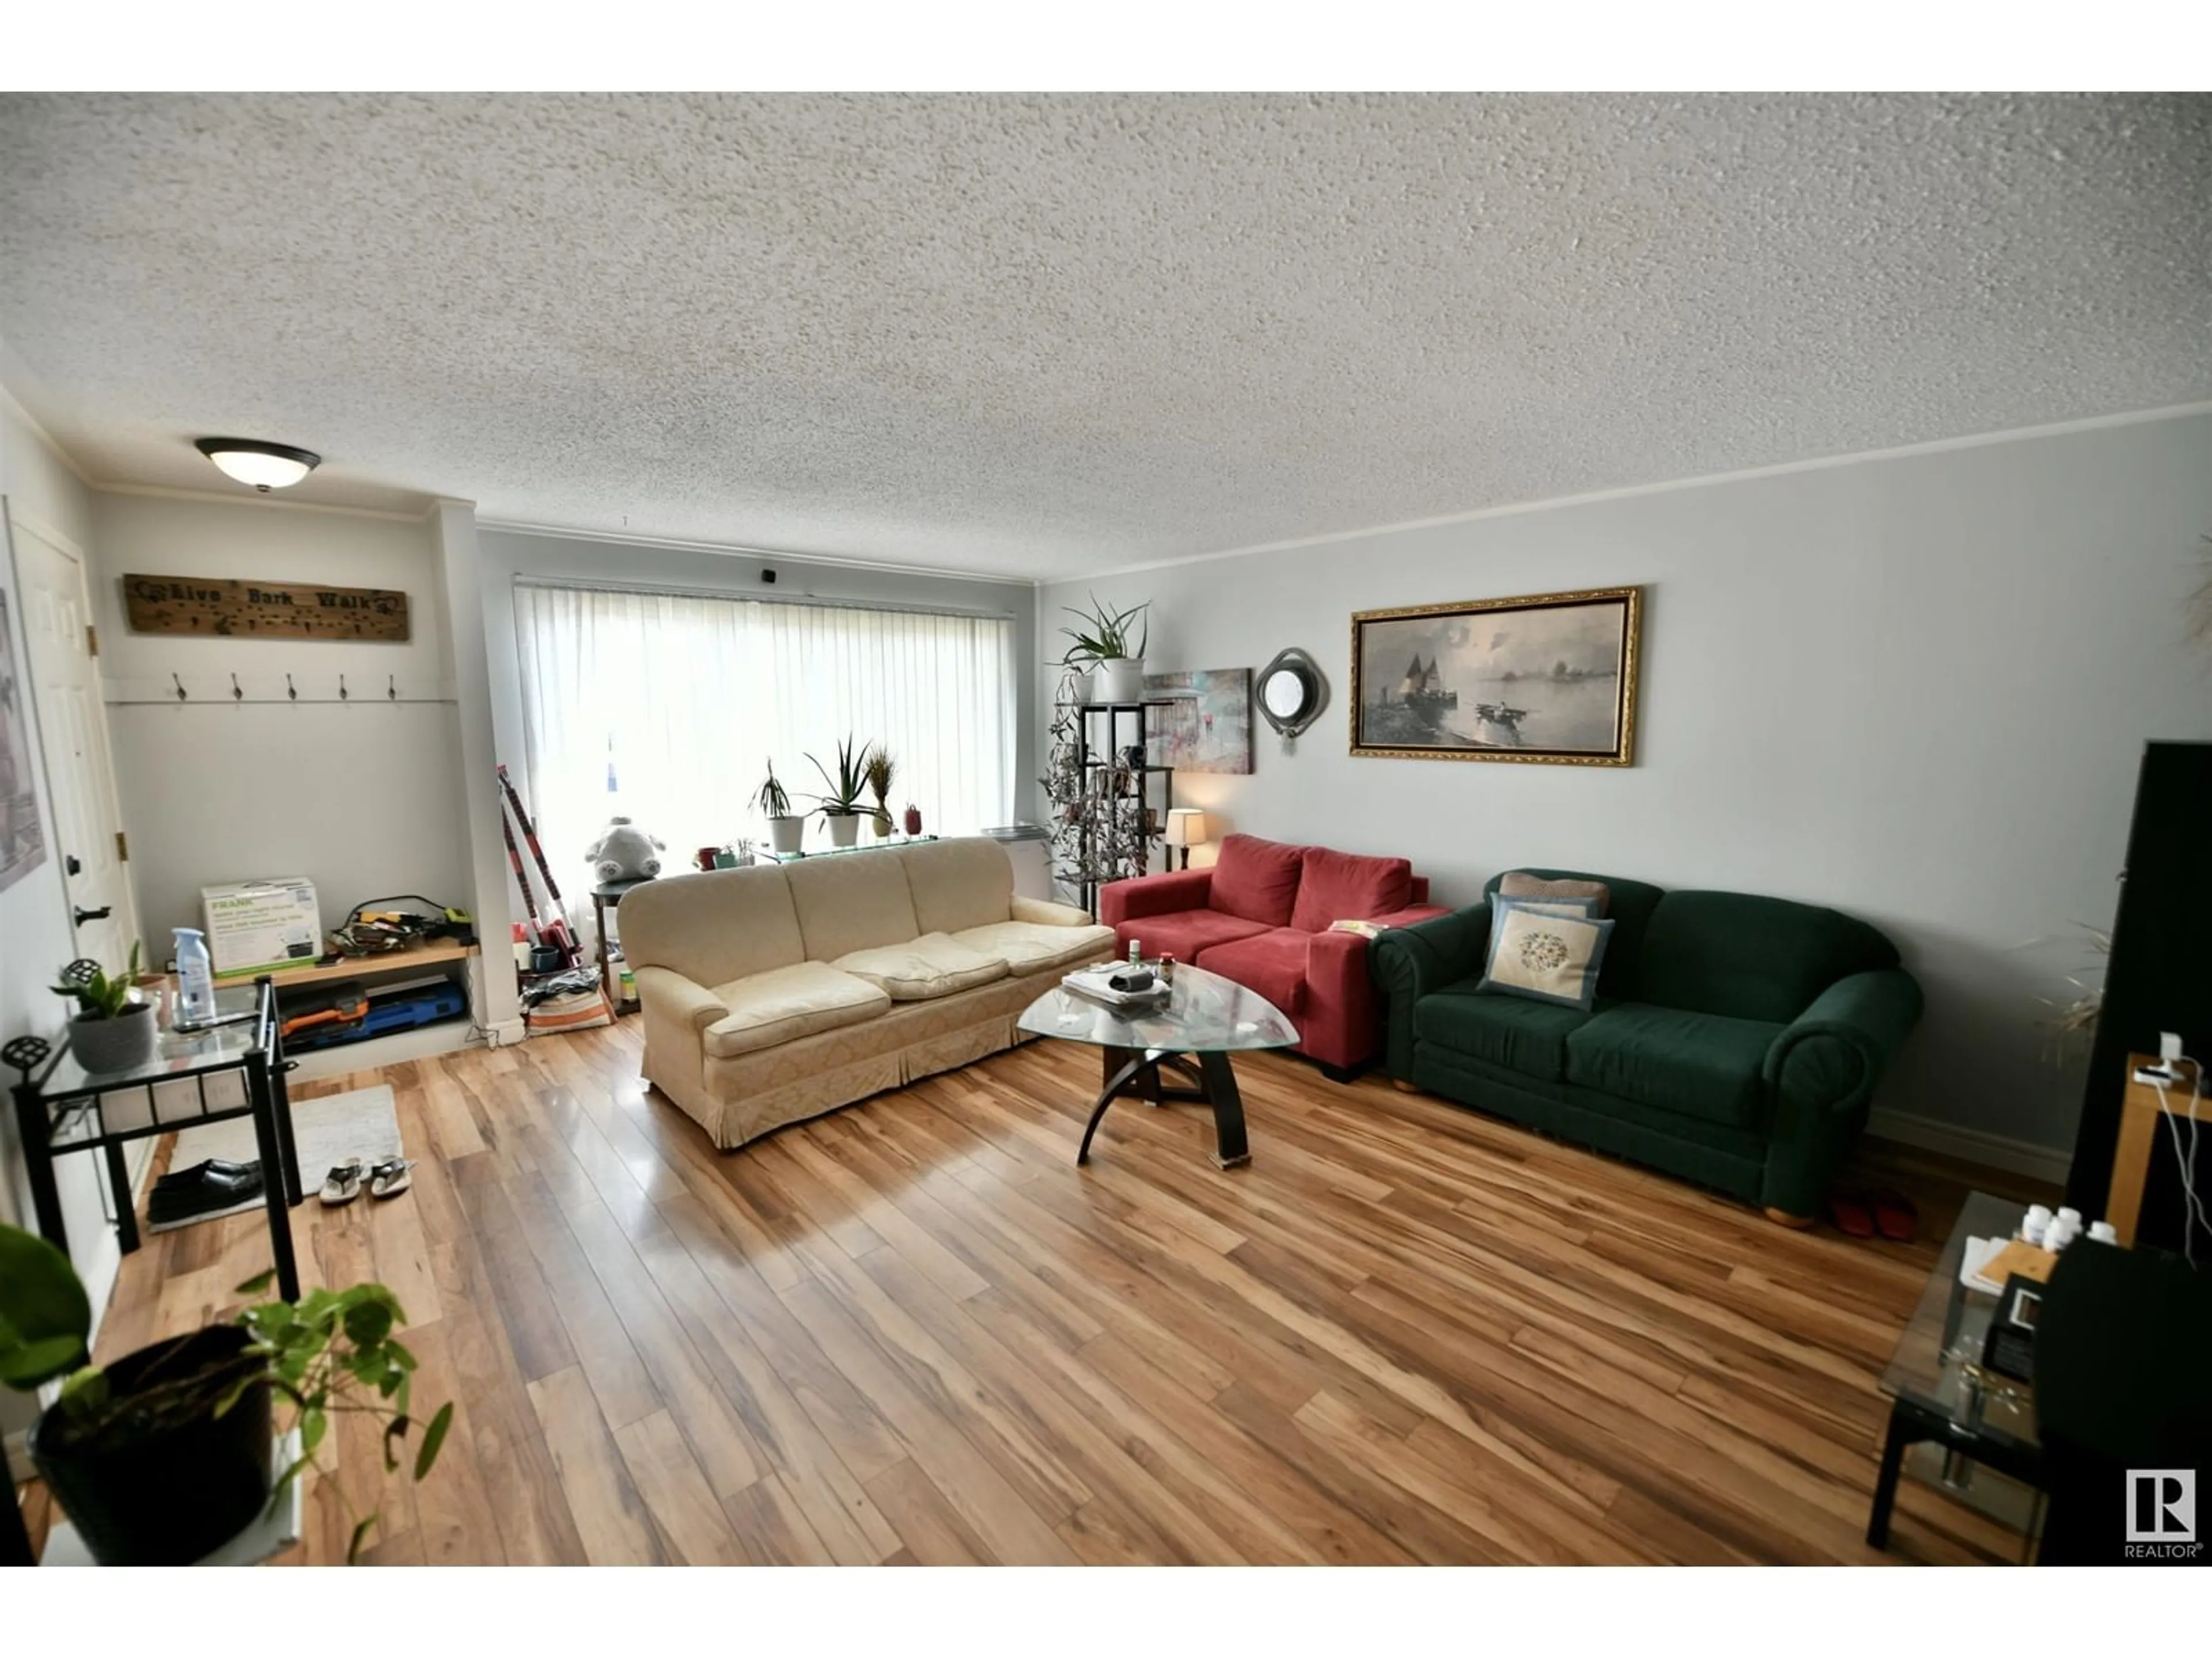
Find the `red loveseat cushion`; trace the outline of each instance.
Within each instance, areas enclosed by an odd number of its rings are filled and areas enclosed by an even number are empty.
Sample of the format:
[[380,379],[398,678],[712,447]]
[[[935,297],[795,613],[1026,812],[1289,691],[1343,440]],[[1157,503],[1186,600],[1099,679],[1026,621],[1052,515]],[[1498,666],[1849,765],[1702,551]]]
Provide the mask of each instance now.
[[1411,904],[1413,880],[1409,860],[1353,854],[1317,846],[1304,848],[1303,873],[1290,926],[1310,933],[1327,931],[1335,921],[1381,918]]
[[1303,1012],[1306,1000],[1306,972],[1310,935],[1289,928],[1279,928],[1207,948],[1197,959],[1200,968],[1224,975],[1261,995],[1283,1012],[1294,1018]]
[[1146,957],[1153,958],[1168,953],[1186,963],[1196,963],[1202,951],[1267,931],[1261,925],[1206,908],[1135,917],[1115,924],[1116,953],[1125,952],[1131,940],[1136,940]]
[[1289,925],[1300,886],[1305,849],[1237,833],[1224,837],[1217,863],[1211,871],[1210,907],[1216,911],[1275,928]]

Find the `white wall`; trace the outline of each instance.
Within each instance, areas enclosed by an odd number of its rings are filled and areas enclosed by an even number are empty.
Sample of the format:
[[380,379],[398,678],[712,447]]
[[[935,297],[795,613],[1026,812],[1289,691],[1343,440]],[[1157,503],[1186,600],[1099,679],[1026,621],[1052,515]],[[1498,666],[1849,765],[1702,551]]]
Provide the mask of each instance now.
[[[175,925],[200,926],[200,888],[207,883],[298,874],[315,881],[327,930],[362,901],[410,892],[470,908],[474,888],[461,802],[460,752],[450,640],[433,521],[314,509],[283,502],[100,491],[94,501],[102,674],[140,918],[150,961],[167,960]],[[403,589],[410,596],[410,637],[405,643],[239,639],[131,633],[124,613],[120,580],[125,574],[183,574]],[[278,695],[287,673],[301,692],[301,702],[232,700],[231,675],[254,697]],[[180,704],[170,690],[173,674],[189,693]],[[342,674],[351,701],[333,702]]]
[[[2077,924],[2110,924],[2142,741],[2212,738],[2212,652],[2184,642],[2184,603],[2206,572],[2198,537],[2212,531],[2212,417],[2196,414],[1681,487],[1051,586],[1037,595],[1047,635],[1061,603],[1151,601],[1154,668],[1257,667],[1286,645],[1312,652],[1332,681],[1329,709],[1290,757],[1262,726],[1251,777],[1179,775],[1178,802],[1218,811],[1236,830],[1413,858],[1444,903],[1470,902],[1496,870],[1533,863],[1791,897],[1846,909],[1888,931],[1928,991],[1928,1015],[1879,1103],[1979,1137],[2069,1149],[2081,1088],[2079,1064],[2048,1064],[2038,997],[2069,998],[2064,978],[2094,963]],[[1639,747],[1633,769],[1361,759],[1347,755],[1349,615],[1356,610],[1624,584],[1646,586]],[[2048,934],[2069,943],[2014,948]]]
[[[1012,617],[1017,685],[1038,658],[1035,630],[1035,591],[1030,583],[968,580],[809,561],[775,555],[479,528],[477,532],[494,730],[498,753],[519,780],[524,748],[520,674],[514,626],[514,586],[518,577],[636,585],[787,601],[813,598]],[[1017,699],[1015,801],[1018,805],[1030,800],[1030,758],[1036,749],[1035,709],[1026,696]],[[511,916],[519,920],[524,913],[510,878]],[[779,580],[770,586],[760,580],[763,568],[775,569]],[[556,862],[556,875],[565,875],[569,865]]]

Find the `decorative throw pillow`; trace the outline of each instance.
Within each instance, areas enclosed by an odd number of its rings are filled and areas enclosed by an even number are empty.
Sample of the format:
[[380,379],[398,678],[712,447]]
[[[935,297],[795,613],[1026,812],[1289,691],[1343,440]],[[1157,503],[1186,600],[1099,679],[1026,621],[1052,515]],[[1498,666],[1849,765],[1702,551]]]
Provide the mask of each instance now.
[[1544,879],[1519,870],[1504,873],[1498,890],[1500,896],[1513,898],[1589,898],[1596,901],[1592,915],[1603,917],[1609,907],[1609,889],[1606,883],[1573,878]]
[[1476,988],[1481,992],[1502,994],[1589,1011],[1592,1004],[1603,956],[1614,922],[1580,916],[1548,915],[1519,903],[1508,902],[1494,907],[1487,970]]
[[1543,915],[1572,916],[1595,920],[1601,915],[1601,903],[1597,898],[1585,896],[1529,898],[1505,896],[1502,892],[1491,901],[1493,912],[1511,908],[1523,909]]

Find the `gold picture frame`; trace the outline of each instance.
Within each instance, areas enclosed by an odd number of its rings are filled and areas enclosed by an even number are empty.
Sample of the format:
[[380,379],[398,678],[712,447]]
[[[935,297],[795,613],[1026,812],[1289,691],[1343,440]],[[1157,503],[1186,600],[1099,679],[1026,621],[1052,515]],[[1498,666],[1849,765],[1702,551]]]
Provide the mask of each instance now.
[[1359,611],[1351,617],[1350,753],[1355,757],[1625,767],[1633,764],[1642,595],[1639,586]]

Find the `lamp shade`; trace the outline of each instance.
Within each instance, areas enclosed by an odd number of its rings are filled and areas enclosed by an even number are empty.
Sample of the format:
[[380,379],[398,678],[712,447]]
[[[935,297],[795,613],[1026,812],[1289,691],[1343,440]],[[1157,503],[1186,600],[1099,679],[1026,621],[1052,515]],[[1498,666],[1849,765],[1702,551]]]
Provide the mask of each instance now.
[[225,474],[264,493],[298,483],[320,463],[319,454],[294,447],[264,441],[228,438],[205,438],[196,441],[195,447]]
[[1205,811],[1196,809],[1172,809],[1169,811],[1164,842],[1170,847],[1186,848],[1206,844],[1209,839],[1209,827]]

